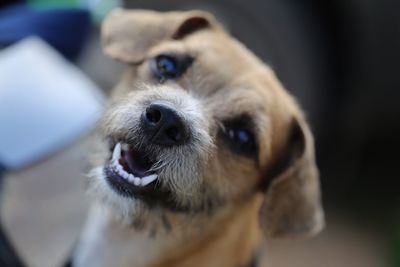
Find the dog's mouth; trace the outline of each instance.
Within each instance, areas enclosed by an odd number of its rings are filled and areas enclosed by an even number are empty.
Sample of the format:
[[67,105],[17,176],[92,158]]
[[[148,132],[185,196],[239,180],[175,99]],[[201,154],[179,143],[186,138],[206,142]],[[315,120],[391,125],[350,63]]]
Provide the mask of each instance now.
[[127,143],[117,142],[112,148],[111,146],[112,152],[111,158],[105,166],[105,172],[108,182],[112,188],[122,195],[128,197],[132,197],[136,194],[155,190],[154,189],[159,175],[152,169],[155,163],[146,152],[140,150]]
[[[177,202],[176,194],[161,180],[162,170],[169,166],[165,165],[160,169],[158,163],[157,156],[144,149],[140,149],[130,144],[121,141],[111,144],[110,149],[111,155],[104,166],[104,173],[106,182],[114,192],[124,197],[142,201],[150,208],[164,208],[176,212],[186,212],[193,211],[193,207]],[[202,211],[202,206],[197,209]]]
[[111,146],[111,157],[104,166],[104,173],[108,184],[115,192],[125,197],[139,199],[144,202],[150,207],[163,207],[173,211],[188,211],[187,207],[179,206],[174,199],[173,195],[169,189],[163,188],[159,180],[159,173],[154,167],[156,162],[155,157],[152,156],[144,150],[140,150],[129,144],[122,142],[117,142],[116,144]]

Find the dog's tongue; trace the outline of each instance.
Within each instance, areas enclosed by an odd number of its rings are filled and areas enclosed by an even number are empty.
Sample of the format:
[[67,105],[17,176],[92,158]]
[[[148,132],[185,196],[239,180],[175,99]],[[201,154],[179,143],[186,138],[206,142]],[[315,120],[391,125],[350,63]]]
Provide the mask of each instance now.
[[137,151],[133,149],[129,149],[128,151],[122,151],[122,153],[120,163],[124,168],[127,171],[131,173],[136,176],[143,177],[147,175],[149,175],[149,169],[151,168],[152,164],[149,159],[146,155],[140,155],[140,152]]

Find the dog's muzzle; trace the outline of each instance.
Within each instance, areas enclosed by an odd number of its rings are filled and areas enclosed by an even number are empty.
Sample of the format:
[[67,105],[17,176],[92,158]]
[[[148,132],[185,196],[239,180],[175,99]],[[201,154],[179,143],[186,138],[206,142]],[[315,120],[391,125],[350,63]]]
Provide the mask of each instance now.
[[103,167],[103,175],[99,178],[104,180],[114,193],[133,200],[141,200],[148,206],[165,207],[176,210],[181,210],[194,205],[200,205],[201,197],[193,198],[193,195],[204,189],[203,173],[213,146],[213,140],[209,133],[210,121],[202,106],[202,102],[190,95],[187,91],[177,88],[166,86],[136,90],[108,109],[103,119],[102,126],[103,133],[110,141],[110,153]]
[[140,148],[126,141],[121,140],[112,142],[110,148],[112,152],[111,158],[105,166],[105,172],[109,185],[120,194],[126,197],[134,197],[143,198],[143,196],[157,198],[161,196],[166,196],[170,192],[160,191],[160,188],[156,188],[158,176],[159,176],[155,167],[157,160],[155,156],[145,147],[158,147],[161,149],[166,149],[183,145],[190,139],[190,130],[184,119],[179,115],[177,111],[165,104],[153,103],[146,107],[140,117],[139,126],[141,132],[140,137],[144,145]]

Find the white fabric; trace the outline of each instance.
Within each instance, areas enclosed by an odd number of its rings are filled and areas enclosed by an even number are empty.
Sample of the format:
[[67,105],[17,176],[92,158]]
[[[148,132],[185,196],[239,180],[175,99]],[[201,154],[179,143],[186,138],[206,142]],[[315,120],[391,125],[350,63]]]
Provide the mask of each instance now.
[[88,79],[80,70],[70,63],[40,39],[30,38],[0,52],[0,162],[10,169],[23,167],[58,150],[73,141],[83,133],[93,126],[101,114],[104,98],[99,92],[97,86]]

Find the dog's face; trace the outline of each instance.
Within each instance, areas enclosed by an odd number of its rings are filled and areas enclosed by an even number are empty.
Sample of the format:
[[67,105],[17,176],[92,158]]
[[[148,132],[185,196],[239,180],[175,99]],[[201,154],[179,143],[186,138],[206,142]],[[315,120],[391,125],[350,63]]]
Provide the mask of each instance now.
[[212,16],[203,12],[177,12],[161,13],[149,11],[134,11],[116,10],[109,15],[103,25],[102,34],[105,53],[129,65],[128,71],[114,90],[107,110],[102,122],[102,132],[109,141],[109,152],[104,154],[105,162],[91,180],[91,187],[106,203],[111,204],[132,219],[150,214],[168,212],[192,215],[209,216],[227,207],[233,207],[238,203],[252,200],[256,194],[264,193],[264,200],[260,214],[263,228],[267,234],[277,235],[300,234],[315,232],[320,229],[322,222],[317,171],[314,164],[312,137],[298,107],[277,81],[272,71],[243,46],[226,34]]

